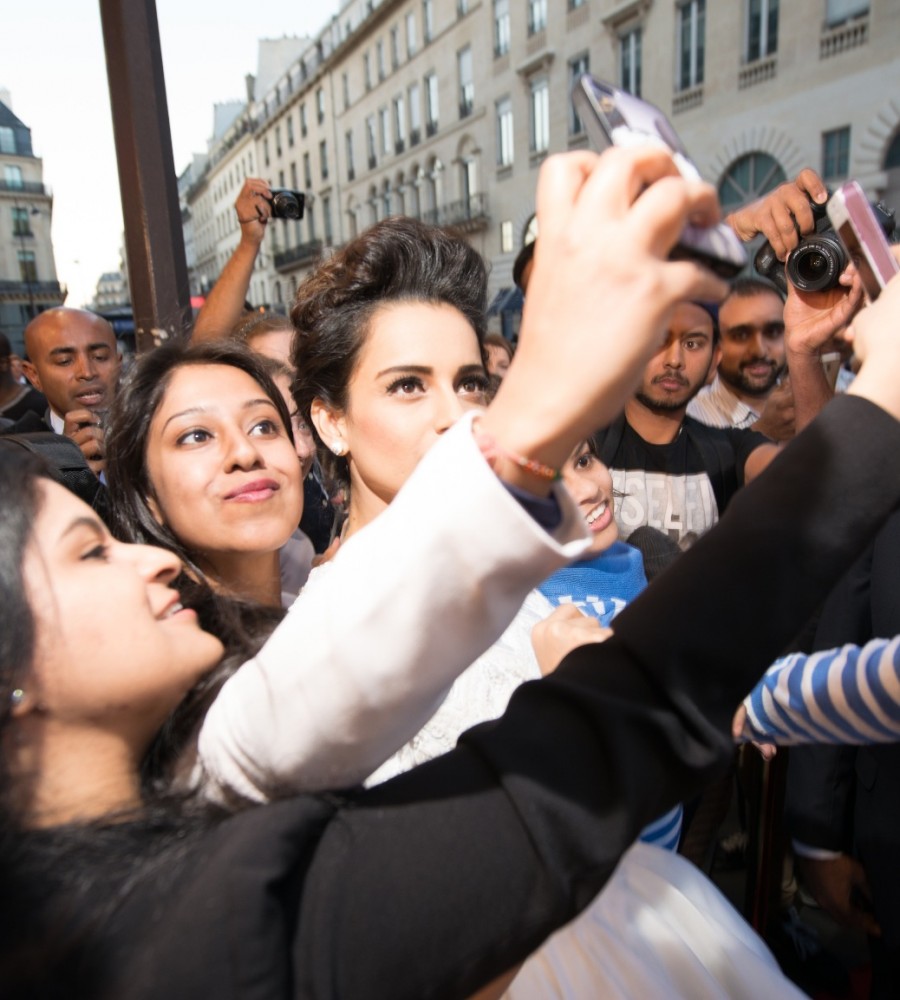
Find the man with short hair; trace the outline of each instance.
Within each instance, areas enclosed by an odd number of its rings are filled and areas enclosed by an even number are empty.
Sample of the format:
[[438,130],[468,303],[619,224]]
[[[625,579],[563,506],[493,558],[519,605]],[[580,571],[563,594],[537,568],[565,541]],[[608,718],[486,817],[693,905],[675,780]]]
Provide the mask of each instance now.
[[793,399],[789,385],[778,384],[786,368],[784,308],[784,299],[775,285],[761,279],[746,277],[736,280],[719,308],[719,324],[721,355],[715,379],[692,400],[688,408],[689,415],[709,426],[724,427],[753,428],[776,440],[783,441],[793,436]]
[[89,466],[98,476],[102,474],[105,460],[103,416],[112,401],[121,364],[121,357],[112,327],[104,318],[85,310],[60,307],[43,312],[31,321],[25,329],[25,344],[28,360],[23,363],[23,369],[30,382],[46,396],[49,406],[45,421],[49,428],[72,439],[80,448]]
[[663,531],[684,549],[715,523],[738,488],[761,471],[778,450],[776,445],[759,433],[744,429],[709,427],[687,416],[688,404],[707,383],[720,358],[713,307],[687,301],[676,308],[669,321],[666,341],[646,365],[641,385],[616,422],[596,435],[599,456],[610,467],[617,496],[616,517],[622,537],[626,539],[637,528],[645,524]]

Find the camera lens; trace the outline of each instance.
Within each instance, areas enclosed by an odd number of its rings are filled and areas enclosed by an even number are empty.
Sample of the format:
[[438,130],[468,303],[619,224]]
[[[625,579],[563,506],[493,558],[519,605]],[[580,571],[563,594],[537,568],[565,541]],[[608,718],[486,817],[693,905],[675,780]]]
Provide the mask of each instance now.
[[291,219],[301,219],[302,213],[299,201],[293,193],[286,191],[280,191],[275,193],[272,201],[273,209],[273,216],[280,218]]
[[837,239],[830,233],[807,238],[789,256],[787,262],[787,273],[790,280],[798,289],[805,291],[821,291],[836,287],[839,277],[847,262],[843,248]]
[[797,263],[797,271],[799,276],[806,282],[814,283],[820,280],[827,274],[829,263],[825,256],[817,251],[811,251],[800,259]]

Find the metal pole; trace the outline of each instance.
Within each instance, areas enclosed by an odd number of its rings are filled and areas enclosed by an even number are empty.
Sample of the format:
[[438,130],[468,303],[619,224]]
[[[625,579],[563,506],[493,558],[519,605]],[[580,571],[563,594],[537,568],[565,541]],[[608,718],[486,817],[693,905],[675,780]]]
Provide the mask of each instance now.
[[100,0],[100,6],[125,228],[125,240],[138,352],[151,348],[160,336],[183,335],[189,331],[192,317],[189,286],[170,133],[155,0]]

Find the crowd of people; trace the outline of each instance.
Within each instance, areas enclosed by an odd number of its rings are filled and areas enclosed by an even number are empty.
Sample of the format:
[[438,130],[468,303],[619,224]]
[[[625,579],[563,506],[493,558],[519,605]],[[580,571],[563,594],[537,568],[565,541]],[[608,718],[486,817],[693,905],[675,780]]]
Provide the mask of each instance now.
[[[802,294],[750,276],[727,283],[696,262],[668,258],[684,226],[719,221],[714,189],[682,177],[666,151],[637,149],[552,156],[542,168],[536,197],[539,233],[513,269],[526,301],[517,346],[488,329],[486,263],[462,236],[400,216],[379,221],[326,259],[298,285],[289,318],[247,309],[247,289],[271,216],[271,188],[249,179],[235,202],[242,239],[190,331],[137,357],[126,372],[110,324],[85,310],[56,308],[34,317],[25,331],[24,386],[0,338],[0,788],[0,991],[7,997],[530,997],[802,997],[766,946],[707,880],[723,808],[731,800],[736,743],[791,746],[787,807],[800,877],[826,910],[871,933],[874,997],[895,996],[900,982],[900,896],[887,847],[900,835],[900,797],[891,794],[900,721],[900,644],[895,595],[900,493],[900,283],[867,304],[851,264],[834,289]],[[745,242],[762,233],[783,259],[813,223],[810,203],[827,197],[820,178],[809,170],[725,220]],[[822,357],[839,350],[854,361],[837,382]]]

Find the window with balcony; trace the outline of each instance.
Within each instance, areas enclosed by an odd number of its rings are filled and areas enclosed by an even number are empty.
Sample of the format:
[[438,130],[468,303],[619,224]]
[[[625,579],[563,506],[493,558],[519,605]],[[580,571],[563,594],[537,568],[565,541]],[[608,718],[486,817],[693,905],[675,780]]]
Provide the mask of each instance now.
[[5,186],[10,189],[21,189],[24,187],[22,171],[20,167],[16,165],[4,165],[4,176]]
[[642,28],[638,27],[621,36],[620,41],[620,84],[621,88],[636,96],[641,97],[642,55]]
[[846,179],[849,171],[850,140],[850,126],[824,132],[822,136],[822,179],[826,181],[837,181]]
[[366,120],[366,140],[367,160],[369,169],[374,169],[377,163],[376,152],[376,132],[375,115],[369,115]]
[[381,150],[384,155],[390,155],[392,151],[391,146],[391,127],[389,109],[383,106],[379,111],[379,124],[381,144]]
[[500,252],[504,254],[512,253],[514,248],[514,231],[512,221],[507,220],[500,223]]
[[547,0],[527,0],[528,4],[528,31],[529,35],[535,34],[545,29],[547,21]]
[[686,90],[702,85],[704,78],[705,39],[705,0],[690,0],[678,7],[677,25],[678,35],[677,90]]
[[870,6],[869,0],[826,0],[826,22],[829,27],[834,27],[856,17],[868,14]]
[[512,166],[514,159],[514,138],[513,117],[511,100],[507,97],[497,102],[496,107],[497,133],[497,164],[501,167]]
[[19,237],[33,236],[31,228],[29,210],[24,207],[16,206],[12,208],[13,235]]
[[[583,75],[589,72],[589,55],[586,53],[571,60],[569,64],[569,72],[570,90],[579,79]],[[570,135],[580,135],[584,130],[584,125],[574,108],[573,102],[569,101],[569,131]]]
[[746,30],[747,36],[745,56],[746,62],[753,62],[773,54],[777,51],[778,33],[778,0],[747,0],[747,21]]
[[395,26],[390,29],[390,49],[392,69],[396,70],[399,66],[400,59],[399,48],[399,27]]
[[495,56],[500,56],[509,52],[510,44],[510,23],[509,0],[494,0],[493,11],[494,33],[494,50]]
[[406,139],[406,120],[405,99],[402,94],[396,97],[393,102],[394,136],[395,134],[395,151],[398,155],[404,151]]
[[459,89],[459,112],[461,118],[466,117],[472,113],[474,106],[474,88],[472,54],[471,47],[468,46],[457,53]]
[[546,78],[531,82],[530,91],[530,151],[534,154],[545,153],[549,147],[549,83]]
[[353,181],[355,177],[354,154],[353,135],[352,131],[348,130],[345,135],[345,149],[347,168],[347,173],[348,181]]
[[410,146],[416,146],[421,140],[421,121],[420,88],[418,83],[414,83],[409,86],[408,93],[410,136]]
[[438,127],[439,114],[438,93],[438,80],[435,73],[430,73],[424,79],[425,87],[426,109],[426,130],[428,137],[436,134]]
[[32,283],[37,282],[38,278],[37,274],[35,252],[26,250],[19,250],[17,254],[21,281],[27,283]]

